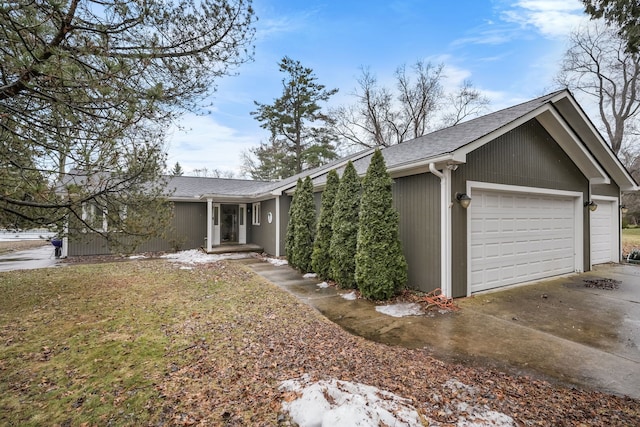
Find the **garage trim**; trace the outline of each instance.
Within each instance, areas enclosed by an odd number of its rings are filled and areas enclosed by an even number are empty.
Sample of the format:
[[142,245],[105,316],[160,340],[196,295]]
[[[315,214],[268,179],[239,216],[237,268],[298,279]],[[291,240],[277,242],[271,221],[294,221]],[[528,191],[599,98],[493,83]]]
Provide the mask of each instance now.
[[[473,194],[474,190],[490,190],[504,192],[537,195],[544,195],[564,197],[573,199],[574,213],[574,228],[576,232],[574,234],[574,272],[580,272],[584,271],[584,258],[583,217],[584,213],[583,198],[583,193],[578,191],[571,191],[511,185],[472,181],[467,181],[466,188],[467,193],[473,200]],[[468,212],[466,216],[467,228],[466,236],[467,258],[467,296],[471,296],[471,285],[472,281],[471,272],[471,268],[472,264],[471,259],[471,216]]]
[[[616,197],[608,196],[592,195],[591,198],[593,200],[598,204],[604,205],[606,203],[611,205],[611,221],[609,226],[611,234],[611,243],[610,252],[611,262],[619,262],[621,249],[620,245],[619,236],[621,235],[620,228],[620,212],[618,206],[618,200]],[[593,259],[593,232],[594,226],[593,221],[591,221],[589,229],[590,233],[590,244],[591,248],[589,260],[590,262],[590,266],[594,266]],[[597,214],[598,210],[590,215]]]

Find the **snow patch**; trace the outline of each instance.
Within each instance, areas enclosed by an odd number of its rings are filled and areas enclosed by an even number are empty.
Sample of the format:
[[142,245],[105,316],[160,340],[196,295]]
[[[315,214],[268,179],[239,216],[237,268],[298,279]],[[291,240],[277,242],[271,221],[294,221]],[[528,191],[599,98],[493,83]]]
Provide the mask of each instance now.
[[423,313],[421,308],[419,304],[413,303],[399,303],[395,304],[382,306],[377,306],[375,311],[394,317],[402,317],[416,315],[422,315]]
[[317,276],[317,274],[315,273],[307,273],[303,275],[303,278],[316,278]]
[[267,257],[265,260],[275,266],[280,266],[287,265],[288,263],[288,261],[284,259],[272,258]]
[[351,293],[343,294],[340,296],[346,300],[356,300],[357,298],[357,296],[355,292],[349,292]]
[[161,256],[161,258],[166,258],[178,263],[195,264],[211,263],[228,259],[240,259],[252,256],[248,253],[237,253],[215,254],[207,254],[197,249],[193,249],[165,255]]
[[280,391],[289,392],[291,397],[296,396],[291,400],[286,398],[282,405],[283,410],[289,414],[293,421],[301,427],[332,426],[378,426],[382,425],[411,427],[423,425],[420,420],[420,416],[410,400],[372,386],[333,379],[326,381],[311,382],[306,374],[301,379],[284,381],[280,387]]
[[144,255],[132,255],[127,258],[130,260],[144,259],[148,258]]
[[328,288],[330,285],[326,282],[322,282],[315,285],[319,288]]

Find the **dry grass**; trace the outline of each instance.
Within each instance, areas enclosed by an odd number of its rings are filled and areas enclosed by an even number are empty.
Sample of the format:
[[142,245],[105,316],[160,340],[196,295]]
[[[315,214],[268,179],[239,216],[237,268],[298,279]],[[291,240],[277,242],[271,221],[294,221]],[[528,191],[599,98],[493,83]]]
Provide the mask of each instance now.
[[[430,358],[427,350],[411,350],[376,344],[351,335],[286,293],[235,263],[219,263],[185,269],[160,260],[69,266],[53,269],[0,273],[0,409],[0,425],[185,425],[278,426],[283,393],[277,388],[281,381],[307,374],[316,379],[338,379],[370,384],[412,400],[421,413],[442,425],[455,425],[463,414],[460,408],[480,407],[507,413],[520,425],[640,425],[640,402],[593,391],[570,389],[527,377],[516,377],[490,370],[449,364]],[[447,385],[453,379],[474,388],[471,394]]]
[[631,252],[632,249],[636,248],[640,248],[640,228],[627,228],[622,230],[622,242],[623,254],[627,254]]
[[[50,243],[46,241],[42,240],[14,240],[10,241],[0,241],[0,254],[21,250],[30,249],[47,245],[50,245]],[[53,253],[53,246],[52,251]]]

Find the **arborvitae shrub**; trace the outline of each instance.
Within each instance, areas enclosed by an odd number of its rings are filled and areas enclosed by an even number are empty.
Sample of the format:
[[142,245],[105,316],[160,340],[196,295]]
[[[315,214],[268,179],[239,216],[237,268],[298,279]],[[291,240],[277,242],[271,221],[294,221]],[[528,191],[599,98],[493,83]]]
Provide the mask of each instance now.
[[355,257],[356,265],[355,275],[358,288],[363,296],[370,299],[379,300],[389,299],[404,286],[407,280],[407,264],[404,256],[399,238],[399,223],[398,215],[393,206],[392,191],[392,180],[389,175],[381,152],[377,149],[373,156],[362,186],[362,194],[360,206],[360,224],[357,236],[357,252]]
[[298,179],[296,187],[289,210],[289,218],[286,237],[285,244],[285,251],[289,265],[296,268],[296,264],[294,247],[295,229],[295,220],[293,219],[297,217],[296,209],[297,211],[297,203],[298,195],[300,194],[303,183],[302,179]]
[[322,194],[320,215],[318,221],[316,236],[312,256],[312,267],[314,272],[321,278],[325,280],[333,279],[331,271],[331,253],[330,248],[332,232],[333,209],[339,184],[339,176],[335,170],[331,170],[328,174],[325,188]]
[[310,177],[308,175],[304,181],[297,196],[296,207],[294,214],[294,218],[289,219],[295,223],[294,227],[293,250],[295,263],[295,267],[304,272],[312,271],[311,260],[316,230],[316,211],[313,196],[313,185]]
[[332,235],[330,248],[331,254],[331,266],[332,276],[339,286],[346,288],[356,288],[355,273],[355,258],[356,250],[361,187],[359,178],[353,164],[349,161],[341,178],[336,197],[332,222]]

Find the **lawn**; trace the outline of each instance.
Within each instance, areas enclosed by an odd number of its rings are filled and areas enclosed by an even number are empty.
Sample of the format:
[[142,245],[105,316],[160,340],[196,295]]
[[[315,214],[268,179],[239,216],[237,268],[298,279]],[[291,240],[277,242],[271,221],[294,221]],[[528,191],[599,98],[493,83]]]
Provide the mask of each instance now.
[[640,228],[626,228],[622,230],[622,241],[623,251],[626,255],[629,251],[634,248],[640,248]]
[[141,260],[128,262],[65,266],[61,268],[0,273],[0,412],[0,425],[207,425],[244,426],[288,425],[281,404],[297,397],[278,388],[283,381],[307,376],[313,380],[342,380],[371,385],[409,399],[426,422],[449,425],[472,420],[471,413],[505,414],[521,425],[640,425],[640,401],[552,384],[539,379],[509,375],[500,372],[445,363],[429,357],[428,350],[413,350],[385,346],[348,334],[309,307],[234,262],[222,262],[187,268],[162,260]]

